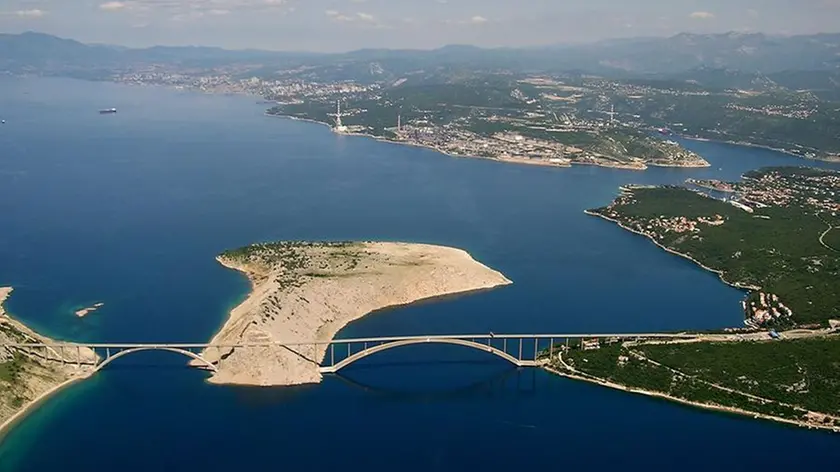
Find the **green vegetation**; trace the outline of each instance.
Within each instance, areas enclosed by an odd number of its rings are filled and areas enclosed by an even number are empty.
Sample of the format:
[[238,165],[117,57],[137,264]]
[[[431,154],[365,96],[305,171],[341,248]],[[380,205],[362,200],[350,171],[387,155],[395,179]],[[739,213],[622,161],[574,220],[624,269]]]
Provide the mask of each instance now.
[[[807,410],[840,417],[840,365],[837,361],[840,356],[840,338],[816,338],[788,341],[762,342],[692,343],[609,346],[590,351],[572,350],[564,355],[564,360],[574,369],[582,373],[629,387],[657,392],[689,401],[735,408],[785,418],[802,420]],[[565,369],[558,362],[556,368]]]
[[639,115],[648,123],[657,126],[674,127],[678,132],[710,139],[743,142],[783,149],[801,154],[812,153],[817,157],[840,154],[840,134],[835,130],[840,129],[840,117],[835,111],[840,104],[821,101],[811,94],[780,89],[743,94],[730,92],[698,94],[683,94],[651,92],[642,99],[625,99],[621,104],[622,111]]
[[[457,148],[476,140],[476,136],[488,139],[492,143],[480,149],[491,149],[491,157],[497,157],[493,152],[503,150],[515,154],[519,146],[492,139],[496,133],[512,133],[539,141],[538,147],[555,149],[561,155],[564,146],[577,147],[597,158],[627,164],[633,157],[662,163],[697,158],[678,146],[666,144],[663,140],[633,126],[607,126],[602,115],[598,120],[584,121],[560,119],[559,115],[575,110],[567,104],[545,98],[543,89],[518,80],[511,74],[477,73],[467,74],[453,74],[437,77],[413,77],[398,86],[385,86],[346,96],[336,93],[307,98],[272,108],[267,113],[313,120],[331,124],[335,123],[336,101],[342,101],[342,124],[352,131],[390,139],[419,140],[439,148],[451,143]],[[405,130],[422,131],[424,138],[409,134],[397,135],[396,130],[398,115]],[[552,97],[563,96],[563,91],[552,92]],[[585,156],[568,154],[571,159],[579,159]],[[459,149],[465,155],[471,150]]]
[[0,363],[0,382],[14,383],[18,380],[19,376],[24,370],[27,359],[19,353],[15,353],[11,359],[4,362]]
[[[751,213],[724,202],[684,188],[676,187],[641,188],[621,197],[608,207],[594,210],[648,236],[664,246],[691,257],[707,267],[720,271],[726,281],[744,286],[758,286],[766,293],[775,294],[793,313],[793,320],[799,324],[821,322],[840,317],[840,294],[837,283],[840,272],[840,253],[827,248],[818,239],[828,227],[826,222],[840,227],[840,220],[831,210],[840,204],[840,173],[796,168],[784,169],[771,168],[748,174],[749,180],[737,185],[738,194],[755,207],[755,212]],[[722,218],[722,224],[703,223],[718,218]],[[781,319],[776,321],[783,327],[788,320]],[[751,302],[758,294],[750,294]]]
[[281,263],[288,269],[298,269],[306,267],[311,260],[304,251],[315,248],[336,249],[350,248],[358,243],[351,242],[314,242],[292,241],[281,241],[279,242],[260,243],[222,252],[221,257],[233,260],[240,260],[252,263],[260,263],[270,265]]
[[677,345],[656,345],[640,346],[637,350],[665,365],[690,375],[733,389],[761,397],[799,406],[811,410],[840,416],[840,339],[836,338],[782,341],[726,343],[696,343]]
[[223,252],[220,257],[226,260],[245,265],[253,269],[252,276],[257,278],[272,276],[281,287],[289,288],[302,286],[306,277],[324,278],[339,275],[344,271],[356,269],[361,259],[357,242],[316,242],[282,241],[281,242],[259,243]]

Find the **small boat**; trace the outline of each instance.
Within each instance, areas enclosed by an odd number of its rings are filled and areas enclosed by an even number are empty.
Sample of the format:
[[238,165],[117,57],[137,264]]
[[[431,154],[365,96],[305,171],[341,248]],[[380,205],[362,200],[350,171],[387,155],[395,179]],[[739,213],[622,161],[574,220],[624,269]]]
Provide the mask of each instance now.
[[112,114],[117,113],[117,109],[115,108],[111,108],[107,109],[103,109],[98,112],[101,114]]

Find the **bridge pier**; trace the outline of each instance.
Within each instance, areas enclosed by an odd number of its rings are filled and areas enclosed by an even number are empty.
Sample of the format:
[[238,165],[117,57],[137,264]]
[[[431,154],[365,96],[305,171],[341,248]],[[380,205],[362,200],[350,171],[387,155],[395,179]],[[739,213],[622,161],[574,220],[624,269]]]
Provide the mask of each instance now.
[[519,338],[518,357],[518,359],[521,363],[522,358],[523,342],[523,338]]

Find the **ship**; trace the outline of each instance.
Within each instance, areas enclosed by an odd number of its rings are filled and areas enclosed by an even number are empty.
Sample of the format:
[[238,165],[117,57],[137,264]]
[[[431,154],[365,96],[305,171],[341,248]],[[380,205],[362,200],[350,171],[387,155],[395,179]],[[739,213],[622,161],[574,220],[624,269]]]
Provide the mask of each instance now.
[[112,114],[117,113],[117,109],[115,108],[108,108],[110,109],[105,109],[99,110],[99,113],[102,114]]

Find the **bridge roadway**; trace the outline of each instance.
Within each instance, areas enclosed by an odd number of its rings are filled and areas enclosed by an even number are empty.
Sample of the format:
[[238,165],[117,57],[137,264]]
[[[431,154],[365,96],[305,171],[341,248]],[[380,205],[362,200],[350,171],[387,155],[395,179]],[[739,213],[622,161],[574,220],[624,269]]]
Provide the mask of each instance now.
[[[229,344],[196,343],[1,343],[0,348],[23,350],[35,354],[42,350],[42,358],[59,362],[91,365],[98,371],[120,357],[143,351],[166,351],[181,354],[203,363],[210,371],[216,371],[217,365],[201,357],[200,352],[207,349],[224,349],[270,347],[280,346],[288,348],[294,352],[295,347],[315,347],[326,346],[324,359],[318,363],[321,373],[334,373],[365,357],[387,350],[404,346],[428,343],[458,345],[490,353],[504,359],[517,367],[531,367],[540,365],[539,348],[551,350],[573,339],[626,340],[654,339],[667,340],[692,339],[704,337],[700,334],[676,333],[619,333],[597,334],[494,334],[431,335],[378,337],[341,339],[319,342],[253,342]],[[80,348],[87,348],[96,352],[98,357],[94,362],[82,361]],[[522,350],[525,342],[533,346],[533,357]],[[68,350],[77,352],[77,358],[69,360],[65,355]],[[336,346],[346,346],[343,350],[337,353]],[[52,358],[50,351],[57,357]],[[104,354],[104,359],[98,356]]]

